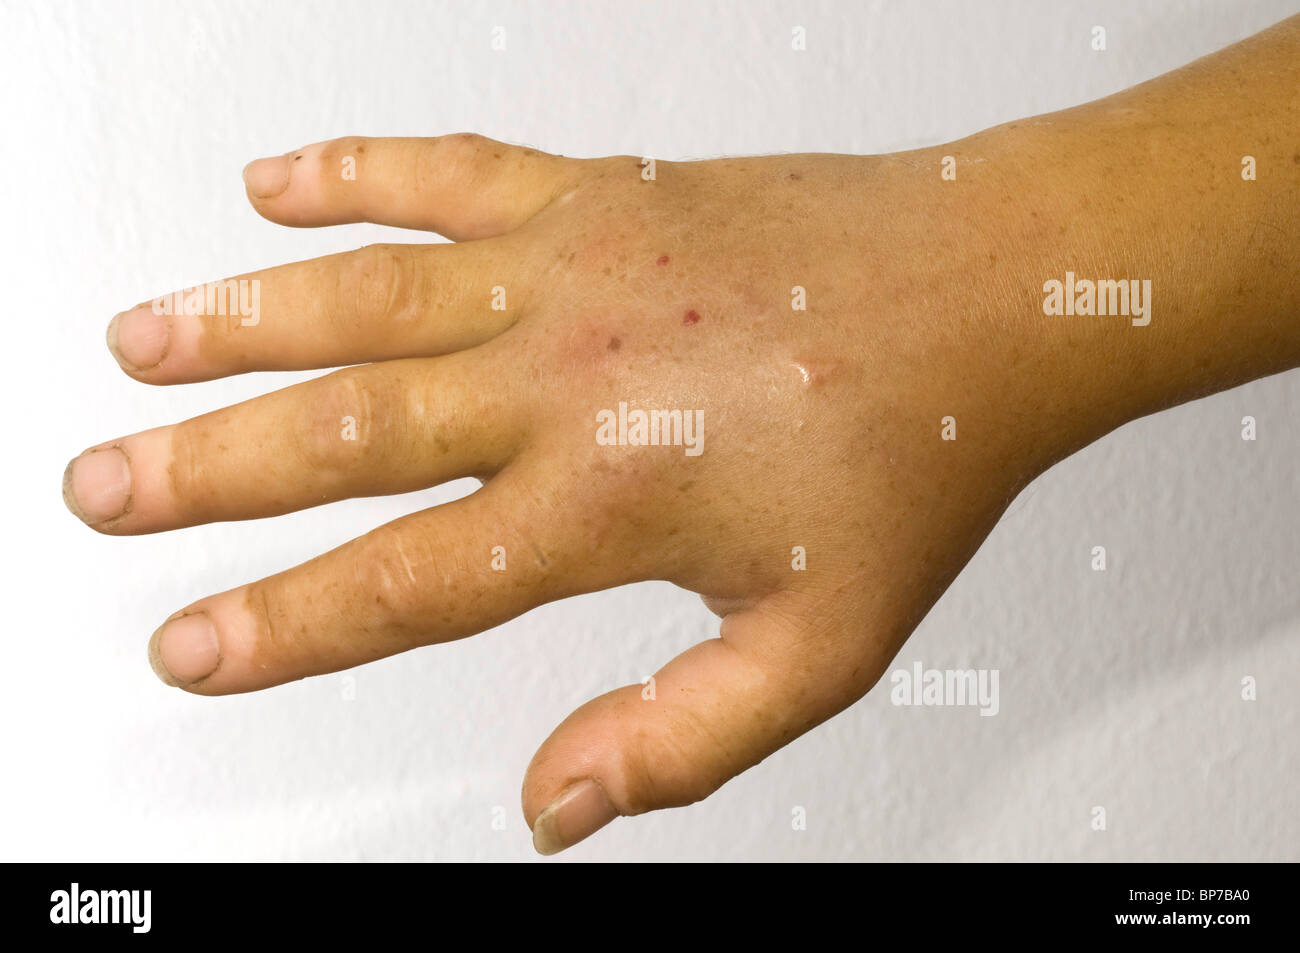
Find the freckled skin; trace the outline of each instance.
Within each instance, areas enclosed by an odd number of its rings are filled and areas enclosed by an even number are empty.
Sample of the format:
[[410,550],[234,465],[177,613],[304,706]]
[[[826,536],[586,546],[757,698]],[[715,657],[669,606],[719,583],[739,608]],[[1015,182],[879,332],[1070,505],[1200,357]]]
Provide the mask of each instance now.
[[[179,383],[246,371],[358,365],[201,418],[114,441],[130,461],[130,510],[93,525],[119,535],[280,513],[354,496],[404,492],[469,475],[487,482],[467,499],[401,519],[287,572],[195,602],[180,614],[210,616],[220,638],[220,667],[181,686],[197,695],[249,691],[475,633],[551,600],[645,579],[666,579],[699,593],[722,618],[719,637],[692,648],[656,673],[654,702],[637,683],[602,696],[573,713],[540,749],[525,780],[524,812],[531,825],[570,784],[593,778],[620,815],[695,801],[864,694],[1024,485],[1064,456],[1136,416],[1300,364],[1300,293],[1293,270],[1300,253],[1300,154],[1267,133],[1300,127],[1300,17],[1257,38],[1110,99],[930,148],[884,156],[794,155],[658,164],[650,182],[636,156],[575,161],[463,134],[428,140],[343,138],[294,152],[286,191],[249,197],[267,219],[296,226],[367,220],[440,232],[460,245],[380,246],[261,272],[261,321],[170,319],[167,352],[155,366],[123,369],[148,383]],[[1159,291],[1150,327],[1130,328],[1125,318],[1046,318],[1041,285],[1069,270],[1079,275],[1150,279]],[[598,415],[620,407],[699,414],[702,451],[598,442]],[[1243,184],[1239,161],[1249,152],[1269,174]],[[339,180],[341,158],[365,155],[355,182]],[[955,181],[941,176],[945,155],[957,157]],[[945,417],[955,419],[956,440],[942,440]]]

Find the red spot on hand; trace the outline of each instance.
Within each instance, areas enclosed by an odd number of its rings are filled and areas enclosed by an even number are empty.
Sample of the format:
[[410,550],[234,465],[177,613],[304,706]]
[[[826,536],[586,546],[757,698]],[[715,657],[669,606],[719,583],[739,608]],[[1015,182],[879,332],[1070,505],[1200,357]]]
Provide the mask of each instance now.
[[669,261],[669,255],[661,255],[657,260],[657,264],[660,266],[665,266]]
[[700,315],[694,310],[688,310],[683,317],[683,325],[692,325],[698,323],[700,320]]

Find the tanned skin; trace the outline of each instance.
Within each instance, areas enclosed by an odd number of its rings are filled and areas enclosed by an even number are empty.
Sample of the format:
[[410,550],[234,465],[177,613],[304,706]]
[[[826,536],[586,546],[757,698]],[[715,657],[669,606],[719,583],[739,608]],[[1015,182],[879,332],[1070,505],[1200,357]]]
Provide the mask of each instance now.
[[[485,482],[469,497],[404,517],[291,570],[191,603],[153,634],[149,656],[163,681],[200,696],[252,691],[474,634],[557,598],[655,578],[698,592],[721,618],[720,635],[681,654],[656,674],[653,701],[635,684],[590,701],[565,720],[535,754],[524,781],[523,810],[543,853],[568,847],[614,818],[694,802],[864,695],[1020,490],[1056,462],[1133,418],[1297,366],[1300,354],[1300,16],[1176,71],[1095,103],[998,127],[939,147],[881,156],[789,155],[656,165],[652,179],[639,156],[573,160],[465,134],[426,139],[342,138],[250,164],[245,175],[250,202],[269,221],[303,228],[364,221],[435,231],[455,244],[382,245],[258,272],[261,311],[255,324],[230,315],[156,314],[150,302],[115,318],[109,345],[128,376],[165,386],[265,369],[348,368],[189,421],[109,441],[75,459],[64,482],[69,507],[98,532],[125,535],[280,514],[350,497],[401,493],[472,475]],[[1045,281],[1081,277],[1150,281],[1149,324],[1120,316],[1044,314]],[[620,406],[702,412],[702,450],[598,443],[597,414]]]

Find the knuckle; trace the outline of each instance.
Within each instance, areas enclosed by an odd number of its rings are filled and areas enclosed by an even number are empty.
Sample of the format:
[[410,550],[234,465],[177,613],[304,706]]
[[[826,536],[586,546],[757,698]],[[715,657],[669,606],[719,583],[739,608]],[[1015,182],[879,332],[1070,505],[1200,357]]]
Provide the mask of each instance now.
[[377,323],[382,325],[405,318],[418,299],[414,286],[417,275],[412,246],[400,244],[371,244],[344,255],[337,274],[338,286],[335,298],[338,320],[344,331]]
[[248,584],[244,606],[253,621],[252,640],[242,647],[243,663],[252,667],[279,668],[300,659],[304,651],[305,631],[300,624],[296,625],[283,602],[274,598],[268,580]]
[[430,548],[417,536],[405,531],[381,528],[358,541],[356,557],[356,575],[359,593],[370,602],[366,616],[373,620],[379,631],[391,634],[403,633],[402,644],[408,644],[428,627],[425,617],[429,601],[430,577],[437,575],[437,566]]
[[725,783],[730,774],[726,767],[730,759],[730,750],[709,726],[706,718],[687,708],[676,714],[673,720],[656,731],[640,731],[625,748],[622,766],[628,809],[637,814],[665,808],[686,806],[705,799]]
[[[489,146],[489,139],[478,134],[469,132],[460,132],[439,137],[436,141],[436,148],[441,162],[462,163],[471,163],[476,161]],[[497,151],[505,147],[501,146]]]
[[429,143],[429,147],[419,150],[415,157],[415,185],[420,188],[428,188],[442,182],[459,181],[471,174],[479,165],[489,143],[485,137],[472,133],[456,133],[435,138]]
[[200,419],[179,425],[172,433],[170,450],[171,456],[168,473],[173,498],[178,506],[182,508],[188,518],[203,522],[213,510],[220,481],[214,465],[213,455],[209,453],[208,424]]
[[347,181],[342,177],[347,164],[356,165],[359,161],[359,157],[364,154],[368,142],[368,138],[354,135],[336,138],[324,144],[319,154],[319,165],[316,171],[321,185],[327,188],[327,194],[338,191]]
[[306,467],[327,487],[332,482],[351,478],[361,466],[380,464],[387,459],[392,435],[400,430],[405,416],[400,403],[393,401],[392,384],[362,368],[335,372],[314,383],[307,399],[311,410],[308,426],[291,430],[296,439],[297,462]]

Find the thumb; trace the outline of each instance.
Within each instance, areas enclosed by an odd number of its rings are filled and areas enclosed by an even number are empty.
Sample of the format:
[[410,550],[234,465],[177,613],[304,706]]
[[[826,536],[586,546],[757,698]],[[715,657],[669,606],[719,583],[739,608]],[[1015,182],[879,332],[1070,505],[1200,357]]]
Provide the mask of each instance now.
[[724,618],[721,637],[696,645],[674,659],[645,685],[628,685],[588,702],[559,725],[534,756],[524,779],[523,806],[538,852],[550,855],[581,841],[617,817],[690,804],[707,797],[726,782],[858,699],[879,675],[832,647],[843,640],[824,637],[808,623],[771,610],[749,609]]

